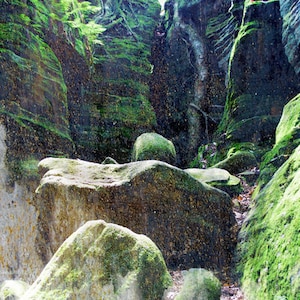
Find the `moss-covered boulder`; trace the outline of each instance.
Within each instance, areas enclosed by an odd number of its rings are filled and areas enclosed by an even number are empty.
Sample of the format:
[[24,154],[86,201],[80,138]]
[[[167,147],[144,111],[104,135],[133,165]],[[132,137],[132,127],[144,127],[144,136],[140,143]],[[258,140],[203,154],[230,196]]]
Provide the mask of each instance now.
[[144,133],[137,138],[133,146],[132,155],[132,161],[151,160],[158,160],[167,162],[174,165],[176,161],[176,151],[172,141],[171,141],[156,133]]
[[242,283],[247,299],[300,299],[300,273],[299,256],[300,258],[299,235],[300,218],[298,213],[300,201],[299,179],[300,173],[300,149],[299,145],[290,157],[278,170],[273,176],[269,183],[260,191],[254,200],[254,205],[245,224],[242,228],[240,233],[239,256],[239,269],[242,279]]
[[101,219],[127,227],[135,232],[144,234],[150,237],[161,250],[168,266],[172,268],[183,267],[181,268],[202,267],[218,271],[220,276],[228,271],[235,245],[235,221],[230,198],[226,193],[198,181],[182,170],[163,162],[151,160],[135,162],[124,164],[99,164],[77,160],[53,158],[48,158],[40,161],[40,172],[44,175],[37,190],[34,204],[39,213],[38,227],[39,233],[36,242],[36,247],[46,264],[64,240],[84,222],[95,219]]
[[201,182],[204,182],[210,185],[220,189],[230,194],[231,195],[238,193],[241,189],[240,180],[238,177],[232,175],[227,171],[223,169],[217,168],[197,169],[199,168],[191,168],[189,169],[184,169],[187,173]]
[[183,286],[179,294],[175,298],[175,300],[185,300],[189,299],[206,300],[219,300],[221,295],[221,284],[217,277],[211,272],[204,269],[190,269],[190,270],[182,272],[184,277],[184,281]]
[[215,168],[219,168],[224,169],[231,173],[232,174],[237,174],[246,170],[253,167],[257,166],[257,162],[256,157],[253,152],[244,150],[240,150],[232,153],[229,152],[227,157],[213,166]]
[[160,251],[150,239],[143,235],[138,235],[126,228],[101,221],[90,221],[81,227],[66,240],[57,251],[35,282],[25,294],[24,299],[107,299],[121,299],[144,300],[161,299],[165,289],[171,284],[171,279]]

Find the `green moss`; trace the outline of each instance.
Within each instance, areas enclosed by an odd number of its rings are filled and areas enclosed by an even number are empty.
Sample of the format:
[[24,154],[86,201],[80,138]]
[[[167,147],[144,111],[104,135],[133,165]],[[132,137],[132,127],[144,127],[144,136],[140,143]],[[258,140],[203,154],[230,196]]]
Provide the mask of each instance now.
[[145,133],[138,137],[133,147],[132,156],[132,161],[149,160],[153,159],[165,161],[169,163],[175,163],[176,157],[176,151],[173,143],[162,136],[158,134],[154,133]]
[[280,121],[276,129],[276,139],[275,144],[271,150],[267,152],[264,156],[261,164],[261,168],[262,172],[259,179],[259,187],[263,187],[271,178],[275,172],[288,158],[293,152],[300,142],[300,120],[299,116],[300,108],[300,94],[299,94],[287,103],[284,108]]
[[298,147],[293,154],[274,175],[272,179],[260,193],[255,197],[255,205],[247,222],[243,227],[241,231],[240,255],[239,270],[242,275],[243,287],[249,299],[276,299],[276,297],[282,297],[286,299],[298,299],[300,296],[300,283],[299,279],[300,267],[298,259],[300,255],[299,245],[300,241],[299,233],[300,221],[300,216],[297,212],[300,199],[300,191],[298,181],[300,174],[300,148]]
[[175,298],[175,300],[195,299],[204,300],[216,300],[220,299],[221,293],[221,285],[218,279],[214,275],[213,273],[204,269],[192,269],[184,272],[184,283],[182,289],[179,294]]

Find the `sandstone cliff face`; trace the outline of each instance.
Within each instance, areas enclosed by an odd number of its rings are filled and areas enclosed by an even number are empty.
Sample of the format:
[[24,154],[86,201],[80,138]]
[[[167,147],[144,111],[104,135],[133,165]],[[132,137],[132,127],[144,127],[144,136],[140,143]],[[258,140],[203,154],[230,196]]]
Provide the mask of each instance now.
[[0,282],[9,279],[17,278],[29,282],[33,282],[39,273],[43,266],[43,262],[37,254],[34,244],[37,236],[37,214],[33,205],[31,204],[35,187],[33,182],[27,181],[26,186],[15,183],[12,187],[9,183],[9,172],[5,164],[6,153],[8,150],[6,144],[6,129],[2,124],[0,127],[0,213],[0,228],[1,232],[0,255]]
[[241,242],[239,248],[239,270],[242,276],[242,283],[248,299],[298,299],[300,296],[300,270],[298,258],[300,254],[299,247],[299,217],[298,210],[300,198],[299,182],[300,170],[299,162],[300,148],[298,146],[288,160],[280,167],[266,186],[257,196],[254,200],[255,204],[247,221],[242,229],[240,234]]
[[162,30],[164,34],[156,34],[152,53],[152,57],[154,66],[151,99],[157,115],[158,125],[157,130],[165,136],[172,139],[178,151],[178,163],[182,166],[194,158],[201,143],[211,142],[211,137],[222,115],[226,94],[226,76],[230,51],[241,20],[243,6],[241,1],[236,1],[231,5],[230,1],[209,2],[205,1],[167,1],[175,5],[167,5]]
[[[147,55],[150,50],[149,34],[153,32],[155,17],[159,17],[159,4],[154,1],[136,5],[130,16],[125,16],[130,10],[123,2],[122,9],[117,11],[124,17],[124,22],[107,35],[107,48],[114,47],[109,44],[113,35],[121,41],[124,32],[119,32],[127,19],[148,15],[142,27],[135,22],[135,38],[143,39],[137,44],[130,36],[131,23],[127,26],[128,38],[126,43],[118,45],[118,53],[105,54],[105,59],[100,62],[91,56],[96,51],[101,58],[104,43],[99,37],[108,23],[98,25],[97,16],[101,19],[102,13],[99,1],[94,1],[96,6],[84,1],[31,1],[27,2],[16,0],[11,3],[7,1],[1,1],[0,24],[0,76],[2,84],[0,91],[0,119],[3,150],[1,154],[2,160],[0,175],[1,179],[1,228],[3,228],[3,244],[1,241],[1,267],[2,271],[1,279],[18,278],[31,282],[42,265],[33,246],[36,235],[36,221],[38,213],[30,203],[37,184],[37,161],[47,156],[74,156],[92,160],[102,159],[108,154],[110,147],[116,147],[116,158],[130,159],[129,153],[135,137],[135,126],[149,129],[156,120],[147,98],[147,77],[150,73],[150,65],[147,61]],[[143,84],[139,85],[132,81],[135,99],[131,93],[124,101],[120,101],[122,94],[128,86],[124,79],[131,77],[128,70],[117,72],[121,61],[128,59],[121,56],[124,48],[136,62],[135,79],[142,73]],[[101,87],[95,91],[92,87],[105,81],[103,74],[99,76],[102,63],[111,69],[111,74],[118,79],[114,88],[110,88],[110,79],[105,90]],[[99,94],[118,95],[113,104],[105,102]],[[123,132],[114,135],[116,122],[122,122]],[[105,141],[98,139],[103,124],[109,124],[105,128]],[[143,65],[139,66],[138,58],[143,52]],[[114,145],[107,143],[120,138],[121,142]],[[106,113],[100,113],[100,106],[106,108]],[[119,14],[111,18],[119,21]],[[136,46],[136,50],[131,53],[132,45]],[[133,67],[130,60],[125,65]]]
[[289,0],[285,1],[281,0],[280,3],[280,10],[283,21],[283,31],[282,38],[285,49],[285,52],[291,65],[292,65],[297,75],[299,75],[300,69],[300,61],[299,54],[300,48],[299,40],[300,42],[299,34],[300,36],[299,27],[300,23],[299,8],[298,2],[294,0]]
[[297,87],[299,80],[287,59],[282,42],[282,25],[279,2],[261,2],[257,1],[252,4],[245,5],[243,22],[233,47],[230,62],[228,90],[226,108],[220,128],[225,131],[227,140],[234,142],[252,142],[256,144],[267,144],[268,140],[272,143],[274,139],[275,130],[282,112],[283,107],[297,92]]
[[101,38],[101,43],[94,46],[94,72],[86,95],[89,102],[90,126],[88,134],[92,134],[91,143],[86,145],[86,149],[92,148],[94,152],[94,160],[101,161],[107,156],[111,156],[120,162],[130,161],[131,149],[136,138],[143,132],[152,131],[156,122],[156,117],[149,100],[149,83],[151,72],[150,55],[152,34],[159,19],[160,6],[157,0],[130,1],[120,0],[113,1],[107,0],[99,15],[95,16],[95,21],[100,24],[106,29]]

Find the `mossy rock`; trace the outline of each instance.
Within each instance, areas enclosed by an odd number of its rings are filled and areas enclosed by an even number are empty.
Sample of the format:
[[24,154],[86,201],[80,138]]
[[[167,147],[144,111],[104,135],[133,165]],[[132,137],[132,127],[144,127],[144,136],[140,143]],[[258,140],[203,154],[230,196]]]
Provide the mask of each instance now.
[[204,182],[210,185],[220,189],[226,192],[231,195],[235,194],[241,191],[241,183],[239,178],[230,174],[229,172],[223,169],[215,168],[199,169],[195,168],[191,168],[189,169],[185,169],[186,172],[193,177],[201,182]]
[[47,262],[62,243],[73,232],[86,220],[95,220],[100,216],[106,221],[122,225],[136,232],[142,233],[150,237],[161,250],[168,267],[174,269],[179,267],[187,269],[197,267],[209,268],[224,277],[232,260],[236,242],[235,238],[236,222],[232,209],[232,203],[229,195],[222,191],[197,180],[182,170],[167,163],[155,160],[147,160],[122,164],[98,164],[80,160],[53,158],[46,158],[39,163],[39,172],[43,177],[36,193],[34,204],[39,214],[38,224],[39,234],[36,241],[36,247],[42,255],[43,261]]
[[184,278],[184,283],[182,288],[180,292],[175,298],[175,300],[185,300],[189,299],[190,300],[194,299],[201,300],[219,300],[221,295],[221,284],[219,280],[215,277],[213,273],[204,269],[191,269],[188,271],[182,271]]
[[24,296],[27,299],[101,299],[124,299],[143,300],[161,299],[165,290],[171,283],[171,279],[160,251],[150,239],[143,235],[139,235],[124,227],[98,220],[99,221],[90,221],[81,227],[66,240],[57,251],[40,275]]
[[259,178],[259,186],[262,187],[267,184],[274,174],[278,169],[289,157],[297,147],[300,142],[300,121],[299,117],[300,111],[300,94],[296,96],[286,104],[283,110],[282,116],[276,129],[275,144],[271,150],[264,155],[263,160],[261,164],[261,174]]
[[300,254],[299,239],[300,217],[299,213],[300,197],[299,181],[300,171],[300,145],[297,148],[287,161],[280,167],[269,182],[257,195],[254,200],[254,206],[251,210],[247,221],[242,228],[240,232],[240,241],[238,255],[239,258],[238,269],[242,278],[242,285],[246,295],[247,299],[300,299],[300,267],[299,260]]
[[248,151],[237,151],[223,160],[213,166],[215,168],[219,168],[224,169],[231,173],[232,174],[237,174],[242,172],[252,167],[257,166],[257,161],[255,156],[252,152]]
[[174,146],[171,141],[156,133],[144,133],[137,138],[134,144],[132,154],[132,161],[153,160],[157,160],[164,161],[171,164],[175,164],[176,160],[176,151]]

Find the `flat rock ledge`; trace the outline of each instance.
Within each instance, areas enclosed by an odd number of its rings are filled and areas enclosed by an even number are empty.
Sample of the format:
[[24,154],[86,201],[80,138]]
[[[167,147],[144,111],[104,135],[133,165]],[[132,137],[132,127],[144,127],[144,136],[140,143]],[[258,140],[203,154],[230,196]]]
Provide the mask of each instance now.
[[78,160],[59,158],[46,158],[40,162],[39,167],[42,177],[40,184],[36,191],[34,205],[39,213],[38,226],[38,236],[36,240],[36,246],[45,264],[47,263],[65,239],[86,222],[90,220],[102,220],[124,226],[137,233],[145,234],[159,247],[169,268],[184,268],[201,267],[225,274],[231,262],[236,242],[235,233],[236,222],[232,210],[232,206],[230,198],[227,194],[195,179],[184,171],[161,161],[150,160],[121,164],[100,164]]

